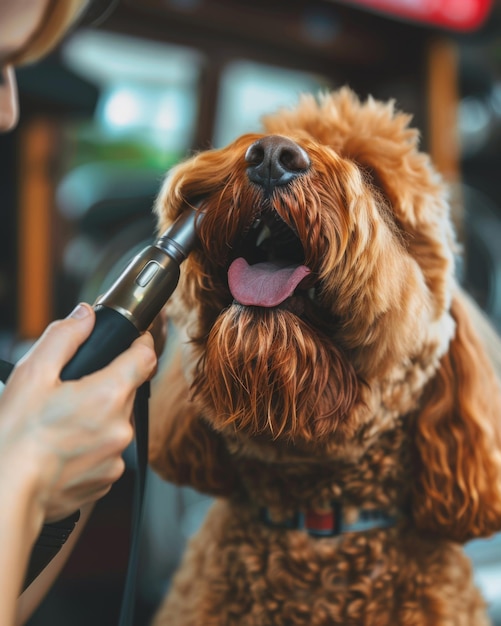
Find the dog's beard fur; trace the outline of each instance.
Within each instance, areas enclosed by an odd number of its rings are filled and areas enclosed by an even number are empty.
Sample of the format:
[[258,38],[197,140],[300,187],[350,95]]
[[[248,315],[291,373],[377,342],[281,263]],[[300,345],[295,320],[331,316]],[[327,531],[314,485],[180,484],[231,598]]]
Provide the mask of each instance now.
[[234,303],[219,316],[209,335],[193,386],[196,396],[213,409],[213,424],[217,429],[232,425],[236,430],[251,436],[266,434],[276,439],[316,441],[333,434],[339,424],[350,412],[357,398],[358,381],[354,369],[344,355],[327,337],[323,337],[306,322],[288,310],[253,310]]

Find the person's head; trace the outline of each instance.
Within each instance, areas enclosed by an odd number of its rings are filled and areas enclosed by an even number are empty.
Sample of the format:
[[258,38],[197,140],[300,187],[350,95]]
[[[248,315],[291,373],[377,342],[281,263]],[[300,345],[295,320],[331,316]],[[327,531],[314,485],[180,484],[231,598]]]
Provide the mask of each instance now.
[[9,130],[15,126],[18,116],[17,90],[13,66],[33,62],[42,57],[58,44],[60,40],[86,7],[88,0],[0,0],[0,132]]

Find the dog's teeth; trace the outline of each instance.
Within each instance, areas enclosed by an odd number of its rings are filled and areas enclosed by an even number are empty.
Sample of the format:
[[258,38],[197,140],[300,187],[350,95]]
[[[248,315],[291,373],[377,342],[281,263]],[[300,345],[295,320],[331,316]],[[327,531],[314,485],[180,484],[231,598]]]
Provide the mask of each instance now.
[[265,241],[271,237],[271,231],[270,229],[266,224],[262,229],[257,239],[256,243],[256,247],[258,247]]
[[312,301],[316,300],[315,299],[315,287],[311,287],[307,292],[308,298]]

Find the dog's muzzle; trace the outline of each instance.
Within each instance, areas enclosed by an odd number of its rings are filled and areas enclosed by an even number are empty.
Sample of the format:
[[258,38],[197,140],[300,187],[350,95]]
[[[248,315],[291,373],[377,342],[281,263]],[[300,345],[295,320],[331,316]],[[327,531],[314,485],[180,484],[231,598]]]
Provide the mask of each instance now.
[[310,160],[303,148],[288,138],[277,135],[270,135],[260,139],[252,144],[247,150],[245,159],[248,164],[247,173],[249,180],[271,193],[276,186],[284,186],[299,175],[304,174],[310,167]]
[[[294,294],[295,290],[304,284],[311,274],[311,269],[304,264],[304,252],[294,229],[285,222],[274,210],[269,208],[264,200],[265,209],[260,212],[241,244],[241,254],[232,261],[228,271],[228,284],[235,301],[245,306],[272,308],[279,306]],[[282,187],[309,170],[311,162],[305,150],[293,141],[285,137],[277,135],[268,135],[256,141],[249,146],[245,155],[248,179],[262,189],[270,196],[277,187]]]

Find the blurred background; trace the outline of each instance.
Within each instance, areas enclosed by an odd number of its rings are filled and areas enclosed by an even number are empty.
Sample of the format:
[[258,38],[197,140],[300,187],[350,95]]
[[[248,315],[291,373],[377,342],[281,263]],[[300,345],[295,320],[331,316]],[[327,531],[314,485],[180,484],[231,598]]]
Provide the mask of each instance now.
[[[224,145],[243,132],[258,129],[260,114],[295,102],[300,92],[324,90],[348,84],[361,95],[395,99],[398,107],[414,115],[414,125],[422,130],[422,144],[452,187],[455,216],[465,253],[459,264],[463,283],[501,331],[501,3],[491,0],[127,0],[102,2],[98,0],[62,45],[45,61],[18,71],[22,121],[16,131],[0,137],[0,356],[14,361],[54,318],[66,316],[80,298],[92,302],[129,258],[152,238],[155,229],[150,207],[165,174],[172,165],[195,150]],[[62,577],[29,624],[109,626],[117,622],[128,555],[134,462],[132,454],[126,474],[99,505]],[[149,477],[137,604],[137,624],[145,624],[164,593],[187,539],[203,518],[209,500],[189,490],[176,488]],[[499,536],[467,546],[474,562],[477,580],[488,600],[496,626],[501,626],[501,540]]]

